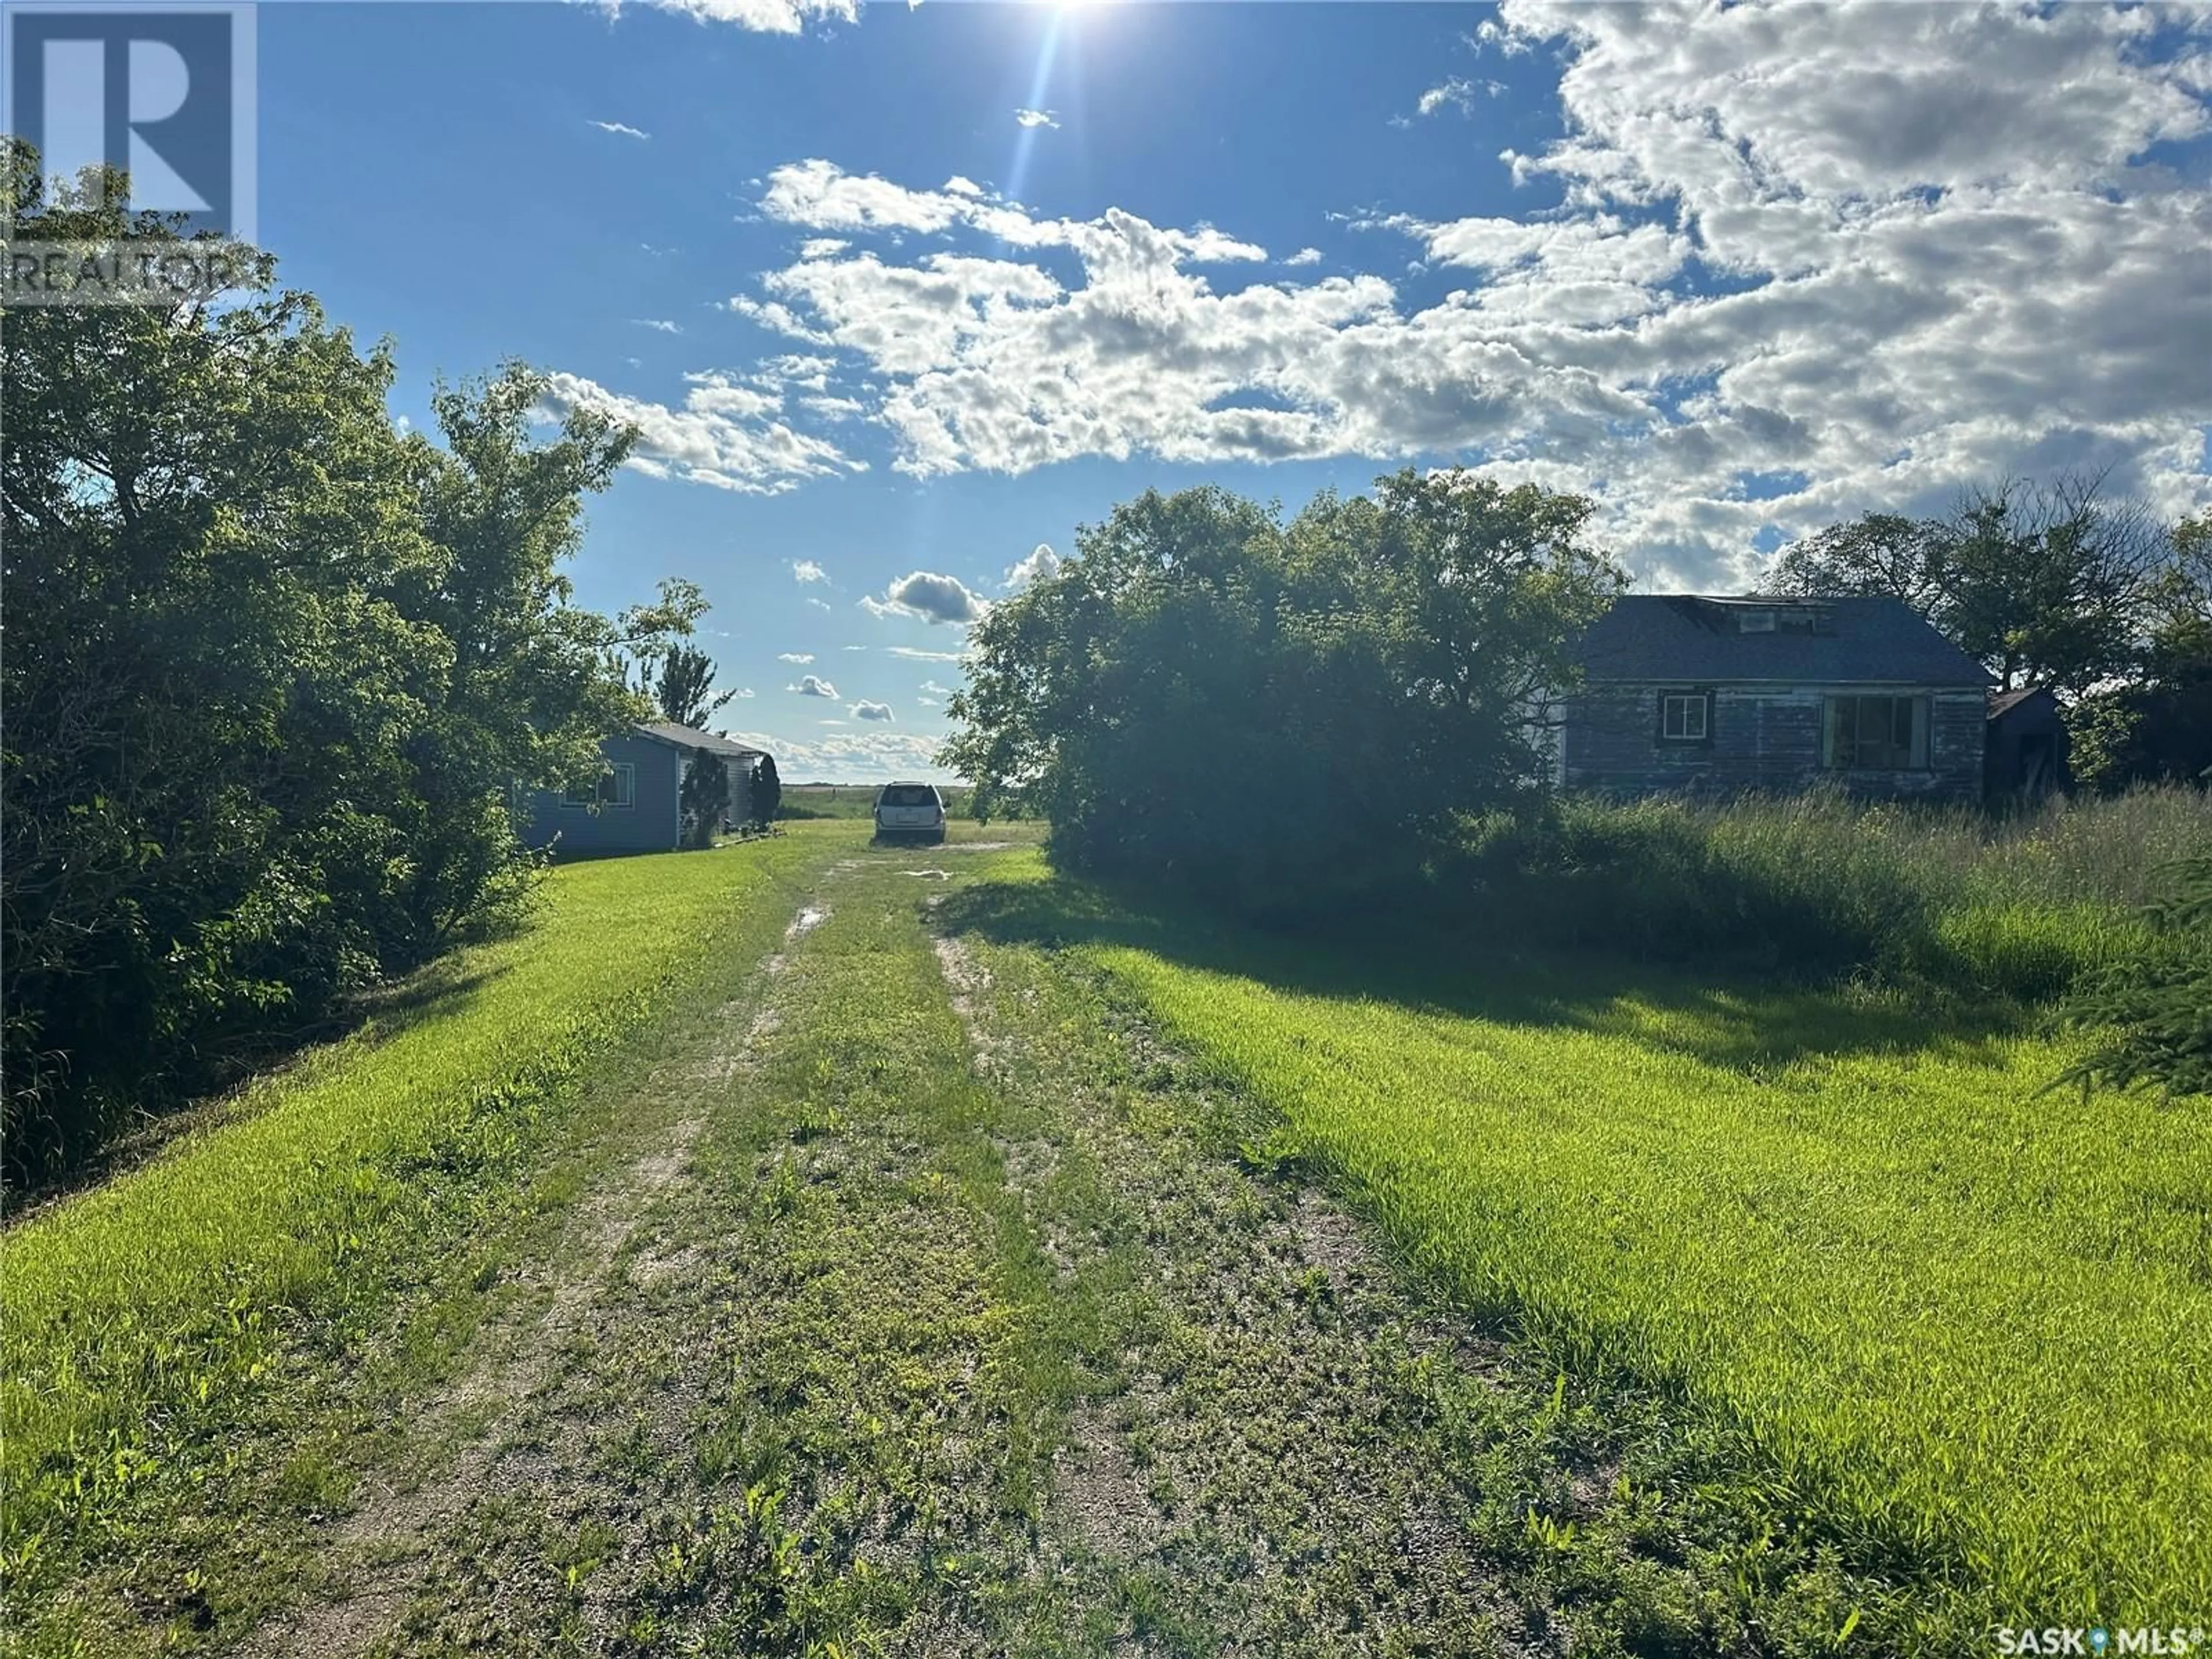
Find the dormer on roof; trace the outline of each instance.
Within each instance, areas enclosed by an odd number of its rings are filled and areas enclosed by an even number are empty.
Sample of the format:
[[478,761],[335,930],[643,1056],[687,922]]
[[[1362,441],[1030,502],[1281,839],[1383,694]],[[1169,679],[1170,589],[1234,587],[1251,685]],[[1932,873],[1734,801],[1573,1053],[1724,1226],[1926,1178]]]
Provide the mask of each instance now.
[[1798,599],[1752,596],[1741,599],[1732,599],[1710,601],[1720,606],[1735,623],[1735,631],[1742,634],[1775,634],[1832,636],[1836,629],[1832,607],[1820,601]]

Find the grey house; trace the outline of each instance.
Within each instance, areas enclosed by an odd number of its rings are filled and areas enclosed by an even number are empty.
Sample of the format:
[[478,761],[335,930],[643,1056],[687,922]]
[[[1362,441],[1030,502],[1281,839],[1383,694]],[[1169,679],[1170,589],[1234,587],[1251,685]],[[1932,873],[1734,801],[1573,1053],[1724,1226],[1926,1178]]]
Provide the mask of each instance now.
[[713,754],[724,761],[730,785],[720,819],[725,828],[749,818],[751,787],[763,753],[726,738],[669,722],[647,722],[602,741],[605,768],[598,778],[566,791],[538,790],[531,793],[526,844],[534,848],[551,847],[562,855],[673,851],[682,844],[681,798],[684,780],[699,756]]
[[1562,702],[1554,743],[1559,780],[1565,787],[1618,795],[1798,790],[1824,781],[1869,795],[1953,799],[1978,799],[1983,791],[1989,673],[1899,599],[1884,598],[1790,599],[1629,595],[1620,599],[1581,641],[1582,687]]

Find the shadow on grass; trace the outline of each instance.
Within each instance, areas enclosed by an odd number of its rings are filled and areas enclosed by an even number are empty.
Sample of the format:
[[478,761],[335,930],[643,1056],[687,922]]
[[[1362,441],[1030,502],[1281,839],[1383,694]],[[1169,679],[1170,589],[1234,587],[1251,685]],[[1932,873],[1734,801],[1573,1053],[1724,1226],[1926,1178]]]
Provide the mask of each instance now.
[[254,1115],[246,1107],[255,1088],[311,1062],[319,1051],[375,1025],[379,1042],[390,1040],[428,1019],[462,1009],[508,968],[465,969],[455,956],[434,960],[401,978],[351,997],[327,1018],[306,1027],[258,1034],[225,1058],[219,1075],[207,1090],[175,1103],[131,1109],[119,1127],[93,1154],[34,1183],[6,1190],[3,1227],[10,1231],[60,1202],[141,1168],[183,1134]]
[[1808,1058],[1934,1050],[1971,1063],[2002,1064],[1998,1040],[2025,1028],[2026,1015],[2014,1004],[1945,999],[1846,984],[1794,981],[1736,959],[1693,965],[1644,962],[1618,953],[1552,948],[1468,922],[1449,928],[1416,916],[1377,915],[1299,932],[1260,929],[1151,893],[1055,877],[1045,882],[978,884],[946,896],[936,913],[939,925],[1006,944],[1129,946],[1186,967],[1237,976],[1293,994],[1391,1004],[1419,1013],[1581,1030],[1625,1038],[1737,1072],[1755,1073]]

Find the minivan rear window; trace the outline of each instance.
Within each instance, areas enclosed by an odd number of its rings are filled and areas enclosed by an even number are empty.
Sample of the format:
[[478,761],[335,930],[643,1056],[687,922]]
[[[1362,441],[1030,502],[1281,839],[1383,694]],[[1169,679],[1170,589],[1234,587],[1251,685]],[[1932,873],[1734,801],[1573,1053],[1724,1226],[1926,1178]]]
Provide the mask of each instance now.
[[933,789],[927,786],[890,786],[884,790],[880,801],[881,805],[903,807],[933,805],[936,804]]

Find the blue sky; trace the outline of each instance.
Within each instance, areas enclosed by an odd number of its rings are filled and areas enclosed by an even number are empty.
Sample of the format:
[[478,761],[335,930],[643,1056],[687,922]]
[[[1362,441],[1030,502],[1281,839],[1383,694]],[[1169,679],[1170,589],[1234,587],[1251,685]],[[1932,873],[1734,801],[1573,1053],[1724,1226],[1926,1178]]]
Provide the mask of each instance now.
[[1290,505],[1401,465],[1469,465],[1598,495],[1604,537],[1651,586],[1739,587],[1778,539],[1869,507],[1928,505],[1973,478],[2091,464],[2174,513],[2211,499],[2212,293],[2202,252],[2212,228],[2212,43],[2203,23],[2137,8],[1824,7],[1816,12],[1373,4],[847,4],[844,0],[691,0],[685,5],[264,4],[259,23],[260,236],[337,319],[398,344],[399,413],[423,421],[430,383],[520,356],[555,375],[555,404],[610,407],[645,430],[636,465],[593,505],[578,597],[611,611],[687,575],[715,603],[706,640],[737,700],[717,722],[776,747],[788,778],[926,773],[968,619],[1008,592],[1021,564],[1144,489],[1213,482]]

